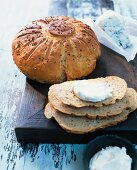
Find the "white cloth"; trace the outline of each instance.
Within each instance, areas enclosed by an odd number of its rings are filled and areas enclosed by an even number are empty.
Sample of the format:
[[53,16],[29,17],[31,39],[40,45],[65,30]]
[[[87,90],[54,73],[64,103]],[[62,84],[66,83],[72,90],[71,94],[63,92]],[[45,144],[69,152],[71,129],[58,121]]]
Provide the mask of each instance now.
[[[90,26],[94,31],[100,43],[115,51],[120,54],[124,56],[127,60],[128,61],[133,60],[135,58],[137,51],[137,21],[133,19],[128,17],[122,16],[113,11],[109,10],[99,17],[96,22],[95,22],[90,18],[81,19],[81,21]],[[131,47],[124,49],[116,44],[114,40],[99,26],[99,22],[109,17],[114,16],[115,16],[119,18],[124,28],[126,33],[130,39],[130,41],[132,45]]]

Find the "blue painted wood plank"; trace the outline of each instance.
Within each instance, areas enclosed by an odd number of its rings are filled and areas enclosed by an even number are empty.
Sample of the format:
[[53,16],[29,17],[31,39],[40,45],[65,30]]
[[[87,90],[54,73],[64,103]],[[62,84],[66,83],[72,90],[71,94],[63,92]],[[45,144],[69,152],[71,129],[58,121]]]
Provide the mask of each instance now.
[[85,17],[89,16],[95,19],[103,12],[111,8],[125,15],[137,18],[137,4],[135,0],[127,0],[123,2],[119,0],[114,0],[114,8],[113,5],[113,1],[103,0],[96,1],[90,0],[85,1],[85,0],[76,1],[68,0],[54,0],[49,7],[49,0],[45,1],[46,0],[28,0],[30,1],[24,0],[5,0],[1,1],[0,12],[0,19],[1,23],[0,30],[0,170],[13,170],[11,169],[19,170],[57,170],[55,169],[64,170],[82,170],[82,155],[85,145],[56,145],[46,144],[34,145],[30,144],[24,145],[17,143],[14,131],[15,124],[18,114],[19,105],[22,93],[24,89],[25,85],[25,77],[18,70],[14,64],[12,60],[11,49],[11,44],[12,40],[16,33],[20,28],[33,20],[50,15],[60,15],[62,14],[72,16],[78,18]]

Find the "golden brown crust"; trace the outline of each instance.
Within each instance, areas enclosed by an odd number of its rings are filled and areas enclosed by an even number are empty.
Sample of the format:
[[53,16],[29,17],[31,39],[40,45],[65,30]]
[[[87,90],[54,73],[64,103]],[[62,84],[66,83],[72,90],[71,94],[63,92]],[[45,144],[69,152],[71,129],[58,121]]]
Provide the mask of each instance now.
[[31,25],[24,28],[19,32],[13,42],[12,47],[13,56],[15,63],[23,73],[32,79],[36,80],[40,82],[53,84],[54,83],[59,83],[68,80],[78,79],[83,77],[91,73],[94,69],[96,65],[96,61],[100,54],[100,46],[98,41],[93,31],[88,26],[77,20],[72,18],[60,16],[61,17],[47,17],[47,18],[35,21]]

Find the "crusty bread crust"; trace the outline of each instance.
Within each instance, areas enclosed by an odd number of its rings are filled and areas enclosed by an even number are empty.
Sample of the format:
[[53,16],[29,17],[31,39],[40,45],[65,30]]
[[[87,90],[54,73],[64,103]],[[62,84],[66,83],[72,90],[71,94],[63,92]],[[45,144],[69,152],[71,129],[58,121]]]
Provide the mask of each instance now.
[[41,20],[34,21],[31,25],[26,27],[19,32],[13,42],[12,47],[13,58],[15,63],[24,74],[30,78],[39,82],[53,84],[62,82],[66,80],[72,80],[81,78],[91,73],[94,69],[96,65],[96,61],[100,55],[100,46],[95,34],[91,28],[80,21],[72,18],[66,17],[48,17]]
[[63,104],[60,100],[58,100],[54,94],[55,93],[50,93],[50,95],[48,97],[50,104],[57,110],[65,114],[71,114],[77,116],[85,116],[89,118],[89,119],[104,118],[105,118],[120,114],[123,110],[127,108],[132,104],[129,103],[133,103],[135,100],[136,95],[136,91],[134,89],[130,88],[128,88],[126,93],[124,97],[120,100],[117,100],[115,104],[114,105],[110,105],[101,107],[91,107],[87,106],[79,108],[70,106],[68,105]]
[[49,97],[53,93],[56,97],[59,100],[64,104],[69,105],[73,107],[78,107],[78,108],[87,106],[91,106],[100,107],[104,105],[108,105],[113,104],[118,100],[122,99],[125,96],[127,88],[127,84],[124,79],[120,78],[121,77],[111,76],[107,76],[109,77],[93,79],[89,79],[88,81],[92,81],[103,82],[107,83],[112,89],[112,97],[107,99],[100,102],[92,103],[94,102],[87,102],[80,99],[74,94],[73,89],[75,83],[83,81],[84,80],[70,81],[59,84],[52,85],[49,90],[48,96],[49,94]]

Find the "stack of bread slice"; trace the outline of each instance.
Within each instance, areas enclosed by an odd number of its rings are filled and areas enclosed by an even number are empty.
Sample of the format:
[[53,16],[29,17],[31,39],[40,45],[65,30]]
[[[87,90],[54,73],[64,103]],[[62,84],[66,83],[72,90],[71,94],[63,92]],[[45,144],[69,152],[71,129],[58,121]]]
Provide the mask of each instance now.
[[59,84],[52,85],[49,90],[48,96],[49,102],[46,106],[45,109],[45,114],[46,118],[51,119],[49,118],[54,118],[62,128],[69,132],[78,134],[82,134],[94,131],[98,129],[103,128],[110,126],[115,125],[127,119],[130,113],[134,111],[137,107],[137,92],[132,88],[128,88],[126,83],[125,80],[115,76],[110,76],[103,78],[91,79],[87,81],[91,81],[106,82],[108,86],[112,87],[112,97],[104,100],[100,102],[94,102],[84,101],[77,97],[74,92],[73,89],[75,83],[83,81],[84,80],[69,81]]

